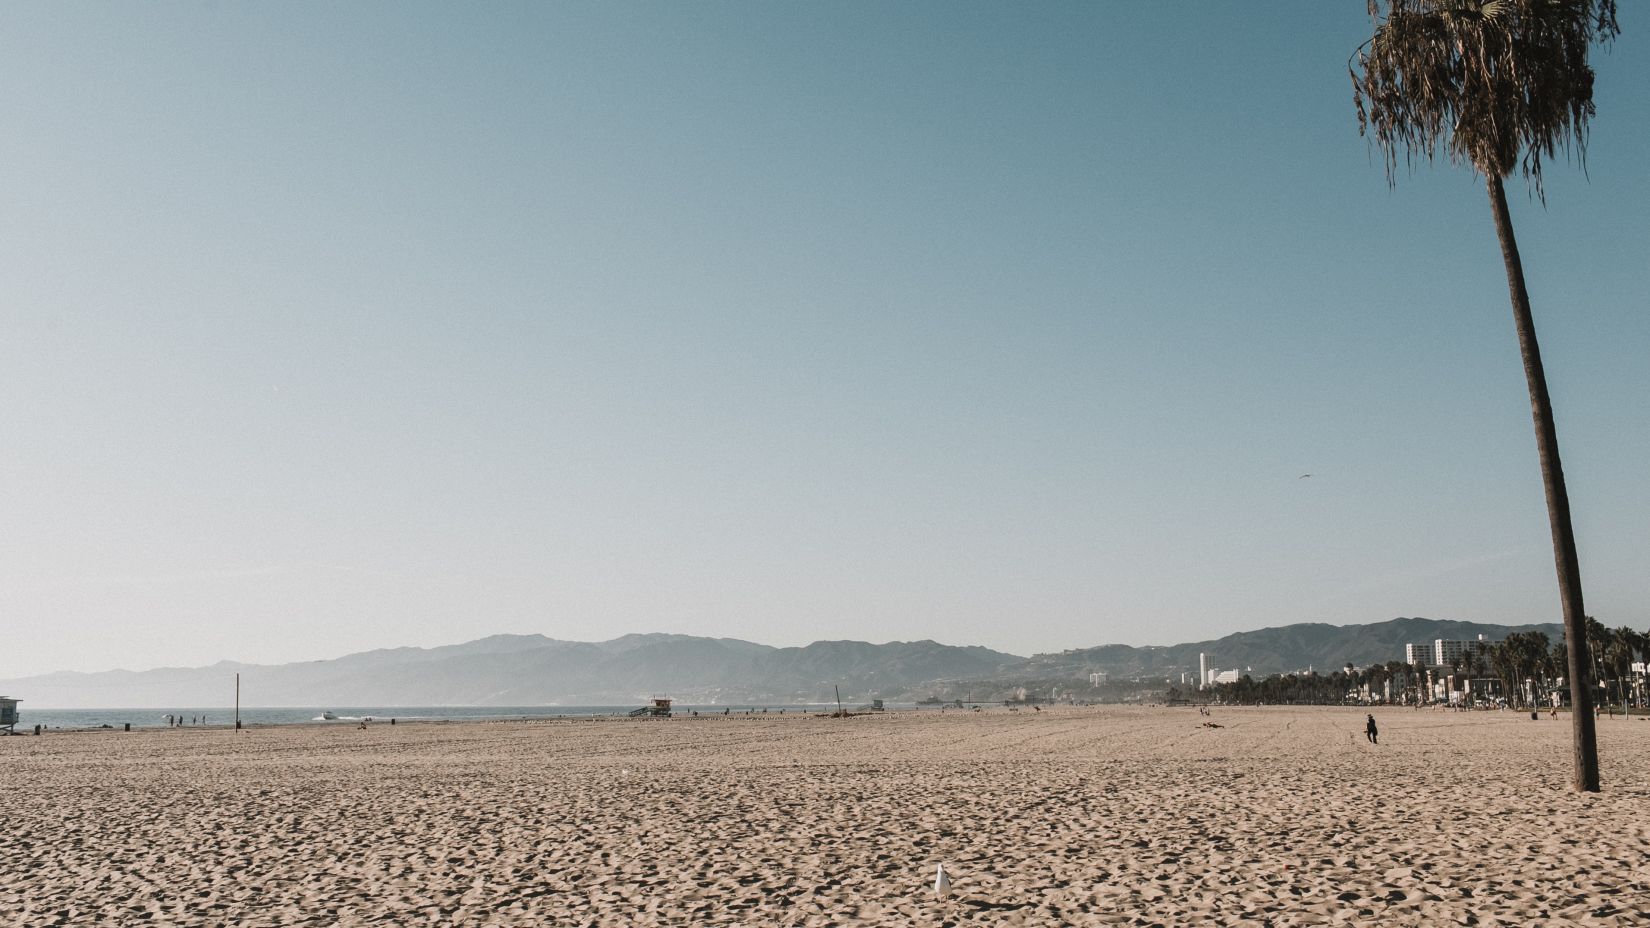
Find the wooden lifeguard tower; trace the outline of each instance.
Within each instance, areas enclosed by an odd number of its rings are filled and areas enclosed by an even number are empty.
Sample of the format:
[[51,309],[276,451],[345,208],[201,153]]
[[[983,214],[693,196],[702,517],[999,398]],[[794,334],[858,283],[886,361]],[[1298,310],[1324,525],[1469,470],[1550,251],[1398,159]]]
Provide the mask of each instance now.
[[0,697],[0,730],[9,735],[15,734],[14,728],[18,720],[17,704],[22,700]]
[[672,713],[672,700],[668,697],[655,696],[652,701],[652,705],[638,708],[629,713],[629,717],[670,717]]

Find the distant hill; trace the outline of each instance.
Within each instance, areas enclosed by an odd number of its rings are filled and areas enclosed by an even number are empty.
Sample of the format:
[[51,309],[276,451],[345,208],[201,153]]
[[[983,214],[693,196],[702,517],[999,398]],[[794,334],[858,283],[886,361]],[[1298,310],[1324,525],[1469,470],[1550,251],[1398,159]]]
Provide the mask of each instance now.
[[1562,627],[1557,623],[1513,626],[1420,618],[1398,618],[1388,621],[1364,625],[1336,626],[1318,623],[1305,623],[1236,633],[1220,639],[1159,647],[1104,646],[1035,656],[1010,672],[1032,678],[1053,678],[1102,671],[1120,677],[1170,676],[1199,667],[1199,653],[1208,655],[1210,667],[1248,669],[1255,677],[1309,668],[1330,671],[1349,662],[1359,666],[1404,659],[1405,644],[1446,640],[1473,640],[1480,634],[1497,641],[1514,632],[1541,631],[1556,643],[1562,639]]
[[0,691],[38,708],[104,708],[226,705],[232,697],[234,674],[242,674],[243,700],[247,706],[459,706],[632,705],[658,693],[691,703],[801,703],[830,701],[839,686],[844,699],[857,704],[874,697],[896,700],[974,692],[979,699],[1010,692],[1021,683],[1087,685],[1087,674],[1103,670],[1115,680],[1160,680],[1198,669],[1198,654],[1207,653],[1212,667],[1245,669],[1257,676],[1312,667],[1329,671],[1349,661],[1358,665],[1402,659],[1405,643],[1446,639],[1501,638],[1513,631],[1541,630],[1556,642],[1562,637],[1558,624],[1510,626],[1401,617],[1369,625],[1300,624],[1238,633],[1217,640],[1165,646],[1107,645],[1025,658],[979,647],[917,642],[818,641],[804,647],[778,648],[742,640],[666,634],[635,634],[597,643],[556,640],[539,635],[497,635],[447,647],[374,649],[329,660],[275,665],[221,663],[208,667],[86,673],[66,672],[0,682]]
[[222,663],[208,667],[84,673],[66,672],[0,682],[0,692],[23,698],[37,708],[98,708],[226,705],[232,697],[234,674],[241,673],[243,704],[250,706],[545,705],[628,705],[662,693],[686,702],[826,702],[839,686],[845,699],[898,695],[928,681],[993,675],[1025,658],[978,647],[959,647],[924,641],[877,644],[853,641],[820,641],[801,648],[777,648],[741,640],[640,633],[598,643],[563,641],[536,635],[498,635],[448,647],[382,649],[346,655],[337,659],[277,665]]

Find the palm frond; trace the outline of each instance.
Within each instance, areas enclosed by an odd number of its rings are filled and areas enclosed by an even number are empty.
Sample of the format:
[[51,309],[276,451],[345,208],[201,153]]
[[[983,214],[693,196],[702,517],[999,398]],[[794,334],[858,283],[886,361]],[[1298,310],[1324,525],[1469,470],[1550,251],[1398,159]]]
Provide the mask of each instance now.
[[1520,168],[1540,194],[1543,162],[1561,151],[1575,154],[1584,166],[1588,123],[1595,110],[1592,101],[1593,72],[1587,61],[1591,45],[1611,41],[1618,33],[1615,0],[1369,0],[1374,32],[1349,61],[1360,130],[1383,150],[1389,179],[1394,179],[1400,151],[1407,166],[1418,158],[1433,159],[1439,150],[1487,175],[1503,177]]

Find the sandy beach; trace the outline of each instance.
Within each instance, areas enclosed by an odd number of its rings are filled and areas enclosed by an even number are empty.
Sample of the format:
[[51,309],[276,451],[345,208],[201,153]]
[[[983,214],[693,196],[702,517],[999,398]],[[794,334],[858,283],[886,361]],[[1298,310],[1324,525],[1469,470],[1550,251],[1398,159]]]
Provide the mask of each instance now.
[[[402,725],[78,733],[0,739],[5,821],[0,836],[0,925],[56,925],[963,925],[1650,924],[1650,722],[1600,721],[1605,793],[1588,797],[1568,791],[1569,723],[1517,714],[1379,710],[1380,745],[1365,743],[1361,709],[1231,709],[1083,709],[1001,710],[904,713],[846,719],[758,717]],[[936,900],[930,886],[940,861],[955,879],[950,897]]]

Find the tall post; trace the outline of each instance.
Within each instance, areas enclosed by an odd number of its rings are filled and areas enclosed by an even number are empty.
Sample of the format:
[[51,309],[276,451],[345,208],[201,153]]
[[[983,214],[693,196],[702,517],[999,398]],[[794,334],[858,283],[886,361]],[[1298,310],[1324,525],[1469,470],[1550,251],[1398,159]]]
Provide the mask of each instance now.
[[240,674],[237,672],[235,676],[235,731],[241,730],[240,709]]
[[840,685],[834,685],[836,696],[836,700],[838,707],[838,717],[843,717],[843,711],[840,696]]

